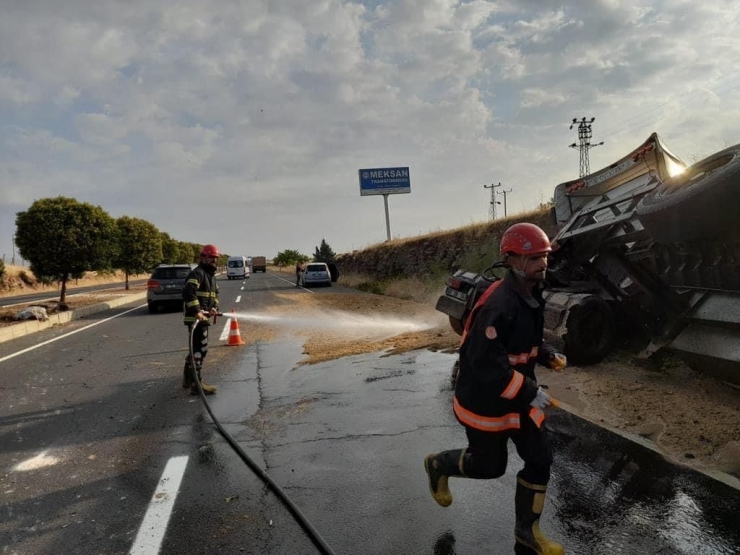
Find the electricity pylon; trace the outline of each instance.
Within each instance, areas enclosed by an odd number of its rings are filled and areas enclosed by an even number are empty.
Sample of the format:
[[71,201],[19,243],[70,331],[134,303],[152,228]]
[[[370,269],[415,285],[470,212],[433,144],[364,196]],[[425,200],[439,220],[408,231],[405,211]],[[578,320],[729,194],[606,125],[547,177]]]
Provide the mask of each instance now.
[[569,128],[570,130],[577,124],[579,144],[574,143],[568,146],[571,148],[579,148],[580,152],[579,177],[590,174],[589,149],[605,144],[603,141],[595,144],[591,144],[592,132],[591,125],[595,119],[593,116],[589,121],[584,117],[579,121],[574,117]]

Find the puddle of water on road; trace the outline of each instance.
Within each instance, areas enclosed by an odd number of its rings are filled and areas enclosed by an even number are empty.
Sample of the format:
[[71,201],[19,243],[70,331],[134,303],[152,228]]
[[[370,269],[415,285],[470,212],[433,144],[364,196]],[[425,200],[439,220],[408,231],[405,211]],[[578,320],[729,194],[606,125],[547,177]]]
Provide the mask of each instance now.
[[235,317],[239,320],[272,324],[292,328],[302,329],[351,332],[356,331],[380,333],[393,333],[416,332],[429,329],[434,326],[426,322],[387,317],[360,315],[348,312],[327,310],[315,315],[302,317],[288,316],[275,316],[242,312],[227,313],[227,317]]

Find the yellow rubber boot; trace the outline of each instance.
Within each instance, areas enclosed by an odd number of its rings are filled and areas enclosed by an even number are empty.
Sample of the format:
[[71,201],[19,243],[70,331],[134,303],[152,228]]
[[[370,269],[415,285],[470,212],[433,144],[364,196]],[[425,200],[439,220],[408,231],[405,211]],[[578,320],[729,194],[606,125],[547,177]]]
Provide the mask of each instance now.
[[210,385],[206,383],[201,379],[200,381],[201,387],[206,394],[212,394],[216,392],[217,388],[216,386]]
[[[201,388],[205,394],[214,394],[217,390],[216,386],[210,385],[205,382],[202,378],[200,371],[198,371],[198,376]],[[191,394],[196,395],[198,394],[198,390],[197,385],[193,383],[191,386]]]
[[445,507],[450,506],[453,500],[448,484],[448,477],[464,476],[461,466],[464,454],[464,450],[455,450],[453,451],[447,451],[437,454],[432,454],[427,456],[424,461],[425,470],[428,476],[429,489],[434,499],[440,506]]
[[543,485],[531,484],[518,477],[515,501],[516,518],[515,537],[516,543],[526,547],[538,555],[565,555],[564,547],[546,537],[539,527],[539,519],[543,509],[547,487]]

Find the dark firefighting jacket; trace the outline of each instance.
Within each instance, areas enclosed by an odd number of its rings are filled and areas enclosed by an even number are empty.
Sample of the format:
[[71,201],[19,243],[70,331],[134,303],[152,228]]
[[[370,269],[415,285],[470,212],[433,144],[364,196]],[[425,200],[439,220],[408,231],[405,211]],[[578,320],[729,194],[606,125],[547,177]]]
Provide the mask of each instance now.
[[215,277],[215,269],[201,264],[191,271],[187,278],[183,292],[184,316],[184,323],[189,324],[197,320],[196,316],[200,310],[207,312],[212,308],[218,308],[218,289]]
[[528,406],[536,395],[538,387],[534,370],[535,362],[546,364],[554,349],[543,342],[544,306],[540,287],[529,295],[521,290],[516,275],[509,271],[505,278],[492,284],[478,303],[469,317],[460,350],[460,366],[453,403],[455,416],[463,425],[487,432],[500,432],[519,428],[522,418],[531,418],[539,428],[544,421],[544,411]]

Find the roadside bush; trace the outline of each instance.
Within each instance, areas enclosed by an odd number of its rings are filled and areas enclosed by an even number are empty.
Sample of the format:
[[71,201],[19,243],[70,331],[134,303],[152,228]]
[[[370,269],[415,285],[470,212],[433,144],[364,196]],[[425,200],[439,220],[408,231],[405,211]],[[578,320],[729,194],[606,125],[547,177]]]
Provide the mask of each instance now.
[[354,286],[357,289],[361,291],[366,292],[382,295],[385,293],[386,285],[384,282],[378,281],[371,281],[369,282],[362,282]]
[[21,281],[27,286],[31,287],[36,284],[36,280],[29,276],[27,272],[23,270],[19,272],[18,276]]
[[423,279],[415,276],[391,281],[384,286],[384,294],[388,296],[409,300],[425,304],[434,304],[441,293],[444,289],[444,279],[436,279],[431,276]]

